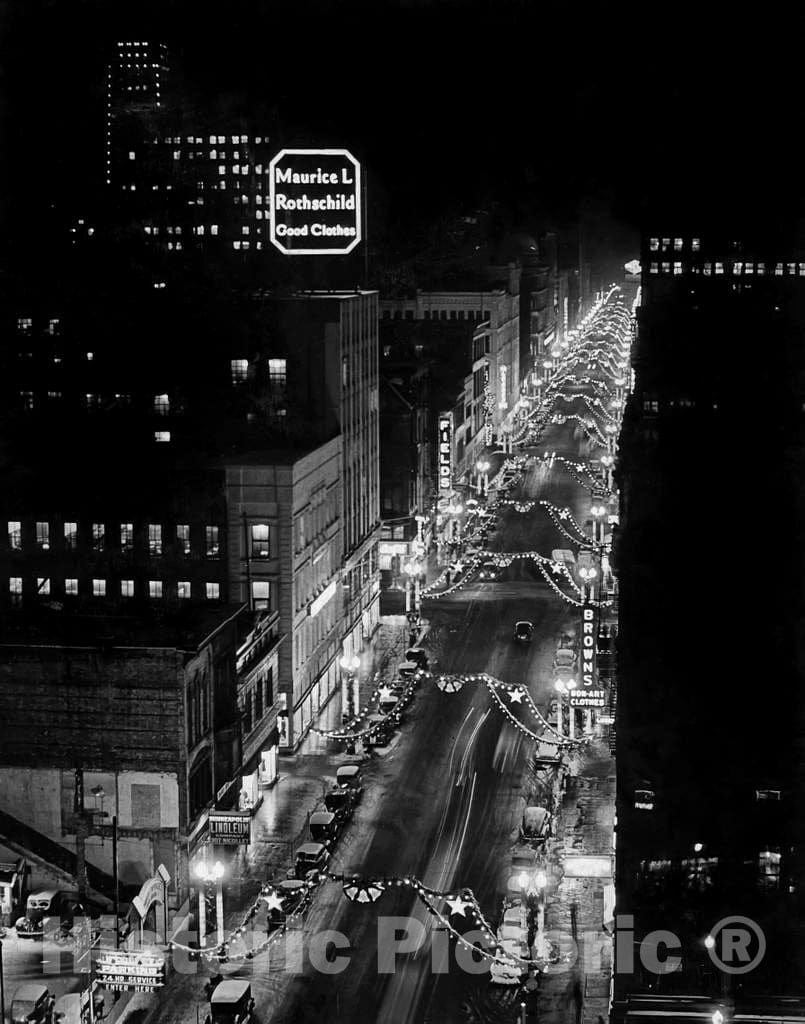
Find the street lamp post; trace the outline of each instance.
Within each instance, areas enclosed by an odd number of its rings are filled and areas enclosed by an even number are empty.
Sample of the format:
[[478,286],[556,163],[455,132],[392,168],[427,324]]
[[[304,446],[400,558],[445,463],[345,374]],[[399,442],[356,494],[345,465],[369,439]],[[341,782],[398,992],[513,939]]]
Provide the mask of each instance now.
[[354,682],[356,674],[360,666],[360,658],[356,655],[349,656],[345,654],[339,659],[339,665],[342,671],[342,724],[352,718],[356,712],[354,696]]
[[[413,559],[403,567],[406,578],[406,615],[409,625],[409,642],[414,645],[421,620],[421,600],[420,581],[422,569],[421,563],[417,559]],[[411,606],[411,591],[413,587],[413,610]]]
[[562,696],[567,693],[568,697],[569,721],[568,737],[572,740],[575,736],[575,713],[571,703],[571,691],[576,688],[576,681],[570,678],[566,683],[561,680],[556,680],[555,684],[555,688],[559,695],[557,702],[558,711],[557,720],[557,730],[560,736],[564,736]]
[[207,908],[207,901],[210,889],[215,888],[215,912],[217,935],[217,946],[224,944],[223,894],[222,882],[225,871],[223,864],[217,861],[210,865],[205,862],[196,866],[195,873],[202,883],[202,888],[199,894],[199,945],[203,949],[206,936]]
[[591,514],[593,518],[593,537],[594,543],[603,545],[604,541],[605,527],[604,520],[607,514],[607,508],[603,505],[596,504],[591,507]]
[[609,453],[601,457],[601,462],[604,469],[606,484],[609,491],[612,491],[613,482],[612,473],[612,469],[614,461],[614,457]]
[[478,473],[476,488],[479,496],[483,495],[486,496],[488,489],[488,472],[490,468],[490,463],[486,460],[479,460],[476,465]]

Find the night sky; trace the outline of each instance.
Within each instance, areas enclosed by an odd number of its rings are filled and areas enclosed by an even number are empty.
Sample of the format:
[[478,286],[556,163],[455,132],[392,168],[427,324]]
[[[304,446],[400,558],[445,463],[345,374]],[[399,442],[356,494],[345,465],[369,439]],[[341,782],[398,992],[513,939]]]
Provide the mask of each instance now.
[[412,223],[502,198],[512,206],[551,210],[560,219],[585,198],[603,199],[620,219],[636,222],[645,191],[677,194],[762,192],[801,177],[801,106],[796,76],[803,39],[801,15],[772,16],[756,11],[745,21],[737,6],[717,15],[675,5],[551,5],[534,0],[353,2],[236,0],[215,6],[171,0],[130,3],[64,0],[20,0],[3,11],[4,175],[12,189],[40,199],[61,188],[76,195],[95,186],[103,135],[103,63],[109,48],[118,38],[161,38],[169,44],[173,62],[203,104],[278,116],[286,142],[347,145],[362,159],[372,182],[399,222]]

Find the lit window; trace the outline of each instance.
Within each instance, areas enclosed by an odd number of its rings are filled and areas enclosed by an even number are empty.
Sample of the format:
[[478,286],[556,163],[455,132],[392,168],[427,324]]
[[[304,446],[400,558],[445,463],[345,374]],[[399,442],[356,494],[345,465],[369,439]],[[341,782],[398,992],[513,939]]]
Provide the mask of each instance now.
[[120,523],[120,544],[121,550],[125,551],[132,550],[134,542],[133,529],[133,523]]
[[657,251],[659,248],[659,238],[651,238],[649,245],[650,251]]
[[248,359],[233,359],[231,362],[231,375],[232,383],[239,383],[247,380],[248,372]]
[[232,172],[236,175],[240,173],[240,166],[239,164],[235,164],[233,165],[232,166]]
[[270,548],[269,541],[270,533],[268,523],[257,523],[251,525],[251,558],[268,558],[270,554]]
[[222,145],[225,144],[225,136],[220,135],[218,136],[217,137],[217,141],[218,145]]
[[158,443],[165,443],[170,442],[171,438],[171,431],[154,431],[154,441]]
[[120,582],[120,591],[121,597],[134,597],[134,580],[130,579],[122,579]]
[[286,372],[286,359],[282,358],[268,358],[269,381],[270,387],[275,390],[279,388],[284,387],[287,381]]
[[748,261],[745,265],[744,270],[745,274],[750,275],[754,275],[754,263]]
[[253,609],[258,610],[270,610],[270,583],[267,581],[252,581],[252,601]]
[[106,596],[106,579],[93,578],[92,583],[92,588],[93,596]]
[[170,411],[170,400],[168,394],[161,394],[154,396],[154,411],[160,415],[167,415]]
[[39,521],[36,524],[36,544],[46,551],[50,548],[50,537],[49,522]]
[[65,522],[63,527],[65,548],[70,549],[75,549],[77,545],[77,522]]
[[799,276],[805,276],[805,263],[801,262],[798,265],[798,270]]
[[191,553],[190,532],[190,528],[189,524],[177,524],[176,530],[177,532],[177,544],[179,549],[182,554],[187,555]]
[[50,595],[51,590],[50,583],[50,578],[37,577],[37,593],[41,595]]
[[[657,274],[659,269],[659,264],[656,262],[652,262],[649,267],[649,274]],[[390,350],[390,345],[385,347]]]
[[17,330],[21,333],[30,334],[32,330],[32,318],[26,317],[17,318]]
[[262,220],[263,215],[263,211],[261,210],[257,210],[255,214],[257,220]]
[[7,525],[8,537],[8,542],[11,549],[20,550],[22,546],[21,539],[21,522],[17,521],[8,521]]
[[789,275],[796,275],[796,264],[792,262],[787,264],[787,271]]
[[673,267],[673,271],[674,275],[682,275],[682,262],[674,262]]
[[233,241],[232,246],[233,244],[233,249],[238,250],[238,252],[241,248],[241,242],[239,241]]
[[[134,161],[136,159],[134,151],[128,151],[128,157],[130,161]],[[179,152],[175,150],[174,155],[174,159],[179,159]]]
[[97,409],[99,406],[99,395],[87,393],[85,396],[85,404],[88,409]]
[[765,275],[765,262],[758,262],[757,267],[757,271],[758,275]]
[[20,396],[22,408],[27,411],[33,410],[34,406],[34,396],[32,391],[20,391]]
[[12,596],[12,598],[18,601],[21,597],[22,593],[22,577],[9,577],[9,592]]
[[760,887],[768,889],[778,889],[780,881],[780,873],[781,855],[778,850],[766,850],[759,853]]
[[662,262],[661,267],[662,273],[670,273],[671,269],[671,265],[670,262]]
[[162,527],[158,524],[148,524],[148,534],[149,554],[154,555],[162,555]]
[[103,550],[105,537],[105,524],[101,523],[92,523],[92,546],[94,550]]
[[206,553],[208,557],[217,557],[219,553],[219,528],[216,526],[206,526]]
[[705,261],[703,268],[703,272],[705,276],[711,276],[712,272],[712,263],[709,261]]
[[50,318],[48,322],[48,334],[53,336],[59,333],[59,329],[60,321],[58,318]]
[[177,582],[177,595],[180,600],[190,599],[191,595],[191,581],[180,581]]
[[226,173],[226,169],[225,165],[219,165],[218,168],[218,174],[222,176]]
[[77,578],[66,578],[64,582],[64,592],[66,596],[76,596],[78,593],[78,582]]
[[740,275],[743,270],[743,263],[739,261],[733,264],[733,275]]
[[210,226],[210,231],[211,235],[216,236],[218,235],[218,225],[214,224]]
[[163,594],[163,582],[160,580],[149,580],[148,587],[149,585],[149,598],[162,598]]
[[242,227],[242,234],[245,235],[249,235],[250,231],[249,225],[248,227],[247,225]]
[[692,251],[696,252],[700,250],[700,239],[696,238],[693,238],[691,243]]
[[674,249],[677,251],[681,251],[683,246],[683,238],[674,238]]
[[783,276],[783,264],[778,262],[775,266],[775,276]]
[[715,275],[723,275],[724,271],[724,266],[723,262],[715,262]]
[[206,598],[209,600],[218,600],[220,595],[220,587],[219,583],[207,582],[205,586]]
[[671,242],[671,238],[662,238],[662,250],[665,251],[670,247]]
[[89,351],[85,353],[87,361],[93,361],[94,357],[94,353],[91,351]]

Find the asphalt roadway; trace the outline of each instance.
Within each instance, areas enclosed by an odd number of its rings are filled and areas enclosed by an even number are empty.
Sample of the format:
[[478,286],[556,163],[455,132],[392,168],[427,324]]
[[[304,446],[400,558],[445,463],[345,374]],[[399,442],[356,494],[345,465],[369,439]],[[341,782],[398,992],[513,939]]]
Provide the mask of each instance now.
[[[488,918],[496,922],[509,862],[524,804],[523,781],[534,743],[510,724],[483,684],[468,683],[456,694],[447,694],[430,681],[422,686],[407,713],[399,741],[386,756],[374,759],[365,769],[365,797],[330,864],[330,871],[377,877],[414,877],[441,891],[472,888]],[[267,972],[254,971],[253,984],[260,1020],[285,1024],[326,1021],[344,1024],[512,1020],[511,991],[490,986],[486,972],[474,976],[458,965],[451,944],[446,973],[439,973],[439,952],[447,942],[436,918],[431,917],[410,888],[393,886],[374,904],[349,903],[336,882],[321,886],[304,926],[305,966],[299,975],[290,975],[281,957]],[[575,620],[575,611],[550,588],[533,562],[518,559],[496,581],[470,584],[447,597],[426,602],[423,609],[431,624],[428,646],[437,671],[452,674],[485,672],[505,682],[524,684],[545,714],[553,694],[550,667],[561,626]],[[566,544],[542,508],[525,513],[504,509],[488,548],[503,552],[536,551],[544,555]],[[580,523],[588,510],[589,494],[557,463],[551,468],[532,463],[513,498],[546,498],[559,506],[569,506]],[[418,952],[396,956],[393,973],[380,973],[378,935],[382,917],[417,918],[428,934]],[[338,973],[326,974],[311,965],[306,952],[310,937],[329,929],[343,933],[349,943]],[[580,452],[571,425],[552,428],[540,448],[578,459]],[[515,644],[512,634],[517,619],[530,619],[536,627],[531,645]],[[534,725],[525,711],[517,711],[525,724]],[[452,923],[464,932],[461,918],[453,917]]]

